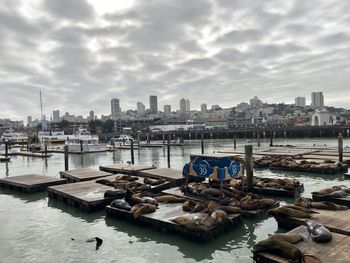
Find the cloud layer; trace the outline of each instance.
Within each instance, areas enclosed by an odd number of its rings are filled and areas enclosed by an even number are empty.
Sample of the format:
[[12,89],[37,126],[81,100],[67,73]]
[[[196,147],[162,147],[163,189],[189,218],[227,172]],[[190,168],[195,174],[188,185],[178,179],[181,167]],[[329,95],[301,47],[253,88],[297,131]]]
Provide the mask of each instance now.
[[188,97],[193,108],[198,108],[202,102],[230,107],[257,94],[263,101],[292,103],[295,96],[306,96],[309,103],[311,91],[324,91],[326,105],[350,108],[350,11],[349,1],[303,0],[284,1],[222,0],[133,1],[129,8],[111,7],[111,11],[99,12],[98,1],[73,0],[5,0],[0,7],[0,81],[1,107],[0,118],[24,119],[28,115],[39,116],[39,89],[43,92],[45,113],[49,116],[53,109],[59,108],[64,112],[87,115],[91,109],[98,114],[110,114],[110,98],[116,97],[120,99],[122,109],[136,108],[136,102],[141,101],[148,105],[149,95],[158,95],[158,105],[171,104],[173,109],[179,108],[179,98]]

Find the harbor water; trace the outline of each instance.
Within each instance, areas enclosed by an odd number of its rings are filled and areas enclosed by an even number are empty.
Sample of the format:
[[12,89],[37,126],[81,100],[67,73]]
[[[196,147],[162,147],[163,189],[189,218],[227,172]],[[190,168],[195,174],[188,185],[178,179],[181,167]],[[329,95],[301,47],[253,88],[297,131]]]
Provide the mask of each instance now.
[[[184,239],[175,235],[158,232],[150,228],[135,225],[123,220],[106,218],[104,211],[92,213],[87,213],[56,200],[52,200],[47,197],[47,193],[29,194],[24,194],[0,188],[0,262],[105,262],[241,262],[252,262],[252,246],[258,241],[266,238],[269,234],[277,231],[284,232],[278,228],[275,220],[271,217],[263,216],[256,219],[245,219],[235,228],[209,243],[198,243]],[[64,170],[64,161],[63,154],[57,153],[47,159],[18,156],[13,156],[10,163],[0,163],[0,178],[34,173],[59,177],[59,171]],[[305,191],[302,196],[310,197],[312,191],[336,185],[345,185],[350,186],[350,180],[344,180],[342,175],[332,175],[312,174],[300,172],[274,171],[266,169],[254,170],[254,175],[268,177],[280,177],[295,178],[304,183]],[[130,160],[130,150],[116,150],[115,152],[69,155],[69,168],[97,167],[118,162],[126,162]],[[167,148],[143,148],[135,151],[135,164],[153,164],[159,167],[167,167]],[[200,141],[189,141],[189,145],[182,147],[171,147],[171,167],[181,169],[185,163],[189,162],[190,154],[200,153],[201,149]],[[337,139],[294,140],[290,139],[282,140],[275,140],[274,144],[287,144],[303,146],[326,147],[337,147]],[[221,150],[233,150],[233,140],[205,140],[205,153]],[[99,250],[95,251],[94,243],[85,242],[85,240],[96,236],[105,240]],[[242,150],[247,140],[237,140],[237,148]],[[294,199],[282,198],[276,198],[283,203],[292,203]],[[268,147],[269,140],[262,140],[262,147]],[[350,146],[350,139],[344,139],[344,147]],[[256,141],[250,141],[256,147]]]

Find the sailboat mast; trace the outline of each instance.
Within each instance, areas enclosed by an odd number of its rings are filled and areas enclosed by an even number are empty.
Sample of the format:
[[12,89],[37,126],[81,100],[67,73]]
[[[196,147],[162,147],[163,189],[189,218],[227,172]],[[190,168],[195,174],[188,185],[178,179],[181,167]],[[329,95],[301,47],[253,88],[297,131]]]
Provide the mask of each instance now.
[[42,100],[42,94],[40,89],[40,113],[41,117],[40,115],[41,121],[41,125],[43,131],[43,115]]

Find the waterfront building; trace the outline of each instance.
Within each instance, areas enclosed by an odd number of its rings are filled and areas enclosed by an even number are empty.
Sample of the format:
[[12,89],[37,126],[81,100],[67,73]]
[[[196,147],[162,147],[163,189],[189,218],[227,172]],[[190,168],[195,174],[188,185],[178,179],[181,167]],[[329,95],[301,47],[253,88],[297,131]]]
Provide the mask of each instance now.
[[306,105],[306,98],[304,97],[299,97],[299,96],[295,98],[295,106],[300,107],[305,107]]
[[138,116],[142,116],[145,115],[146,109],[145,110],[145,105],[141,102],[137,102],[137,114]]
[[151,95],[149,99],[150,99],[150,110],[151,114],[156,114],[158,111],[158,109],[157,96],[153,95]]
[[171,113],[171,105],[164,105],[164,111],[165,115],[169,116]]
[[333,124],[333,117],[327,110],[323,109],[317,109],[312,113],[311,118],[311,125],[314,126],[331,125]]
[[312,100],[311,106],[315,108],[320,108],[324,107],[324,97],[322,92],[312,92],[311,95],[311,102]]
[[205,103],[201,104],[201,111],[202,113],[206,113],[207,111],[207,105],[208,104]]
[[53,116],[52,114],[53,117],[52,122],[55,122],[56,123],[60,121],[60,111],[58,110],[53,110]]
[[120,110],[121,112],[120,108],[119,99],[115,98],[114,97],[111,101],[111,115],[112,119],[117,119],[120,115]]

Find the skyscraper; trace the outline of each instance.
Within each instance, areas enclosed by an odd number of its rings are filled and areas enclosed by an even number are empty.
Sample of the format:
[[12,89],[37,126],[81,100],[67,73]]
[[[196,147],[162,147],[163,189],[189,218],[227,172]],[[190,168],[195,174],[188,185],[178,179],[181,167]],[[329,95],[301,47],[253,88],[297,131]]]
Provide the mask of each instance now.
[[183,97],[181,100],[180,98],[180,112],[181,114],[185,114],[186,112],[186,101]]
[[188,99],[186,99],[186,112],[189,113],[190,111],[190,100]]
[[324,100],[323,93],[321,92],[312,92],[311,95],[311,102],[312,100],[311,106],[315,108],[319,108],[324,107]]
[[27,119],[27,126],[29,126],[31,124],[32,120],[32,116],[28,116]]
[[298,107],[305,107],[306,105],[306,98],[304,97],[299,97],[299,96],[295,98],[295,105]]
[[53,110],[53,117],[52,121],[55,122],[59,122],[60,115],[60,111],[58,110]]
[[94,121],[94,117],[95,119],[94,115],[94,111],[91,110],[89,113],[89,115],[90,121]]
[[171,111],[171,105],[164,105],[164,112],[167,116],[170,115]]
[[202,105],[201,103],[201,111],[202,113],[206,113],[207,111],[207,104],[203,103]]
[[114,97],[111,101],[111,113],[112,119],[117,119],[120,115],[120,110],[119,99],[115,98]]
[[139,116],[143,116],[145,113],[145,105],[141,102],[137,102],[137,113]]
[[157,97],[158,96],[152,95],[150,97],[150,111],[152,114],[156,114],[158,112]]

